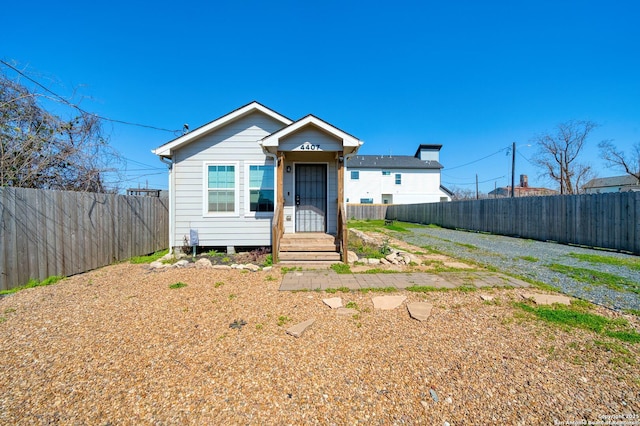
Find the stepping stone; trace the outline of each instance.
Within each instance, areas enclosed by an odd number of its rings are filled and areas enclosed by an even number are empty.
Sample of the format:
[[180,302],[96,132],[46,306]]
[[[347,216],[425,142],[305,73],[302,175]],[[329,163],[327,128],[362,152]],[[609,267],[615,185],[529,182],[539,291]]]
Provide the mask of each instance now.
[[433,306],[432,304],[424,302],[415,302],[407,304],[407,308],[411,317],[415,319],[420,321],[424,321],[428,319],[431,313]]
[[494,300],[494,296],[489,295],[485,295],[481,294],[478,296],[484,301],[490,301]]
[[286,333],[293,336],[297,338],[301,336],[307,328],[311,326],[315,321],[315,319],[309,319],[309,320],[302,322],[292,326],[286,330]]
[[332,309],[337,309],[342,307],[342,299],[339,297],[335,297],[333,298],[329,298],[323,299],[323,302],[327,305]]
[[376,297],[372,297],[372,301],[375,309],[386,310],[391,310],[397,308],[406,300],[406,296],[378,296]]
[[351,316],[355,315],[359,313],[356,309],[340,307],[336,309],[336,315],[343,316]]
[[521,295],[523,298],[533,300],[535,304],[540,305],[550,305],[556,303],[566,305],[570,305],[571,298],[564,296],[555,295],[539,294],[534,294],[529,293]]

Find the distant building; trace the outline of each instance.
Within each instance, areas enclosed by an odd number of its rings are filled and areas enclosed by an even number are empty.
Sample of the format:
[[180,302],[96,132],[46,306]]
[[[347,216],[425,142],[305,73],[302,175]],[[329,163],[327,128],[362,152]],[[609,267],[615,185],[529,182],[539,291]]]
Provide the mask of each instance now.
[[357,155],[348,158],[345,188],[345,194],[346,202],[352,204],[402,204],[450,201],[453,194],[448,189],[441,185],[441,171],[443,167],[439,161],[439,152],[443,145],[435,144],[420,144],[414,156],[402,155]]
[[139,188],[131,188],[127,189],[127,195],[134,196],[143,196],[156,197],[160,197],[163,191],[159,189]]
[[590,180],[584,187],[585,193],[589,193],[593,194],[600,193],[621,192],[632,191],[640,191],[640,183],[638,179],[630,175],[625,175],[623,176],[619,176],[603,178],[598,178]]
[[[528,175],[520,175],[520,186],[516,186],[514,189],[514,197],[539,196],[557,195],[558,191],[546,188],[530,187],[528,183]],[[489,197],[511,197],[511,186],[506,187],[500,187],[488,193]]]

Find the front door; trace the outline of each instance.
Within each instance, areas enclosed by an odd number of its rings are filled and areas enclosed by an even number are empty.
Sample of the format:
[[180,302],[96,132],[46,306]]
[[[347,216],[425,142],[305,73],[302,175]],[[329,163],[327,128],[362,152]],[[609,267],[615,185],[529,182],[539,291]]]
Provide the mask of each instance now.
[[295,202],[296,206],[295,221],[295,232],[326,232],[327,200],[327,164],[297,164],[295,168]]

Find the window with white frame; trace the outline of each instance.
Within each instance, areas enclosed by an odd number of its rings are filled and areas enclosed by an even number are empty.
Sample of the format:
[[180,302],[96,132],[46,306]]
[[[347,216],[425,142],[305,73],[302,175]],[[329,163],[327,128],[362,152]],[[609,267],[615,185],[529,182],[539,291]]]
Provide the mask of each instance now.
[[249,190],[250,212],[274,212],[275,193],[274,188],[274,165],[249,165]]
[[359,180],[359,171],[351,171],[351,180]]
[[219,164],[213,165],[209,164],[207,168],[206,188],[207,192],[207,213],[236,213],[236,185],[237,181],[236,172],[236,165],[230,164]]
[[401,174],[397,173],[399,174],[395,174],[395,183],[396,185],[400,185],[402,182]]
[[387,170],[383,170],[382,173],[383,176],[388,176],[392,173],[391,172]]

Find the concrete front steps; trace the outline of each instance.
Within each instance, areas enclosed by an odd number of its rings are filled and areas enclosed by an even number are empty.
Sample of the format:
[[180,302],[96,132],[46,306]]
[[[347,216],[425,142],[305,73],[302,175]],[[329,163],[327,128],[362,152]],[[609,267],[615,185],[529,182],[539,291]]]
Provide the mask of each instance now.
[[314,262],[340,262],[340,254],[337,250],[335,237],[329,234],[319,233],[296,233],[294,234],[284,234],[280,242],[279,262],[305,262],[309,263]]

